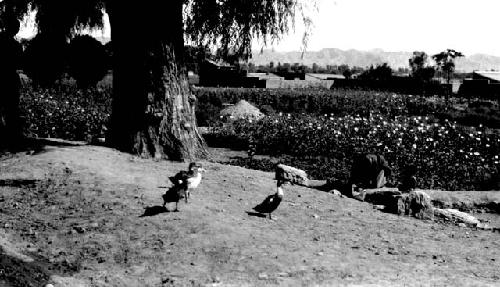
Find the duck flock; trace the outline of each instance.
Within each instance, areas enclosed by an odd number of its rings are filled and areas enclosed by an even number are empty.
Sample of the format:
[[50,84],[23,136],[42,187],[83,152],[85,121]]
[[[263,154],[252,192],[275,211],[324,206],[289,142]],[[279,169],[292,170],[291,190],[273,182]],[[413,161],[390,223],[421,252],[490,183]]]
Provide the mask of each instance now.
[[[169,188],[163,196],[163,207],[166,208],[167,203],[175,203],[175,207],[174,212],[179,212],[178,204],[181,199],[184,199],[186,204],[189,202],[190,194],[193,190],[197,189],[202,180],[202,174],[207,171],[198,163],[193,162],[189,164],[188,170],[182,170],[175,175],[168,178],[174,186]],[[286,180],[278,179],[277,184],[276,193],[269,195],[259,204],[253,207],[253,210],[260,214],[264,215],[267,214],[268,218],[272,220],[271,213],[277,209],[281,202],[284,196],[284,191],[283,189],[284,185],[288,183]]]

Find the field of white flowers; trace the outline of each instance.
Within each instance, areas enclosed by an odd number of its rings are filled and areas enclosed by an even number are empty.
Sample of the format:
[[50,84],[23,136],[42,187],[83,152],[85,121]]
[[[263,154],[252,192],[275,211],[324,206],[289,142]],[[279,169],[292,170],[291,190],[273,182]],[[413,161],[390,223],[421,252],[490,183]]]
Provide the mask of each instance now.
[[[256,154],[277,156],[283,162],[305,169],[313,178],[340,181],[347,180],[354,153],[370,152],[383,154],[394,168],[394,175],[389,182],[397,187],[402,172],[409,166],[416,166],[419,187],[452,190],[500,190],[500,134],[496,118],[499,112],[498,103],[472,99],[424,97],[380,92],[341,90],[275,90],[253,89],[194,89],[198,99],[197,115],[199,120],[211,125],[210,133],[206,137],[210,145],[246,150],[249,142],[254,142]],[[88,141],[105,136],[107,125],[111,112],[111,87],[102,87],[82,91],[71,85],[62,85],[48,90],[29,86],[23,88],[21,102],[26,135]],[[267,116],[258,122],[239,121],[223,125],[219,120],[218,112],[224,103],[237,101],[239,99],[246,99],[265,111]],[[258,161],[247,158],[233,160],[234,164],[265,170],[273,170],[274,163],[263,160]]]
[[[279,113],[256,122],[242,120],[213,128],[210,141],[216,145],[244,149],[247,142],[255,143],[255,153],[281,157],[287,162],[303,168],[314,178],[338,181],[347,179],[354,154],[367,152],[383,154],[393,167],[395,176],[391,180],[393,185],[397,186],[402,173],[409,167],[416,167],[419,187],[450,190],[484,190],[499,189],[500,145],[500,134],[498,130],[485,127],[481,123],[478,127],[462,125],[447,119],[438,119],[432,115],[402,115],[390,116],[379,112],[366,115],[337,115],[333,113],[320,115]],[[273,169],[271,164],[250,163],[246,160],[238,160],[235,164],[269,170]]]

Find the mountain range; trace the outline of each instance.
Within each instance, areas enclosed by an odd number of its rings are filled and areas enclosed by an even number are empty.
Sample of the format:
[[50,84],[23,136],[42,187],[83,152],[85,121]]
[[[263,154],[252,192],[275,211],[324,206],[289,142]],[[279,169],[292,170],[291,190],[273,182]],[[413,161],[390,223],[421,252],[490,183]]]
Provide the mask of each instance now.
[[[350,66],[367,67],[378,64],[387,63],[394,69],[409,67],[409,60],[412,56],[412,52],[390,52],[379,49],[364,51],[354,49],[344,50],[336,48],[325,48],[318,51],[308,51],[303,54],[299,51],[285,52],[281,52],[270,50],[254,51],[251,62],[257,65],[265,65],[271,62],[278,63],[298,63],[310,66],[315,63],[321,66],[346,64]],[[475,70],[500,70],[500,57],[484,54],[472,54],[456,60],[456,72],[471,72]],[[111,40],[107,37],[96,37],[101,43],[105,44]],[[430,64],[434,64],[431,59],[431,54],[429,54]]]
[[[303,56],[301,52],[296,51],[288,52],[280,52],[269,50],[258,51],[254,52],[251,62],[257,65],[265,65],[271,62],[278,63],[300,63],[309,66],[315,63],[321,66],[346,64],[350,66],[366,67],[383,63],[387,63],[394,69],[408,67],[409,60],[412,56],[412,52],[388,52],[380,49],[376,49],[368,51],[362,51],[353,49],[347,50],[343,50],[335,48],[326,48],[319,51],[306,51]],[[500,57],[483,54],[473,54],[456,60],[456,70],[462,72],[471,72],[475,70],[500,70]]]

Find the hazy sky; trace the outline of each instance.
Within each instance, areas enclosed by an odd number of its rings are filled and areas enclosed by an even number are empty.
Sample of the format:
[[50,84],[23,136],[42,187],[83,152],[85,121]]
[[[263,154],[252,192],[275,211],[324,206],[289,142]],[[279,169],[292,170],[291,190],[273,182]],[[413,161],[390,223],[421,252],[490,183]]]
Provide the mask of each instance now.
[[[422,50],[432,54],[449,48],[458,50],[468,55],[475,53],[485,53],[500,56],[500,0],[325,0],[318,0],[319,11],[313,14],[314,27],[308,50],[318,50],[322,48],[333,47],[343,49],[351,49],[367,50],[379,48],[389,51],[409,51]],[[274,48],[277,50],[296,50],[300,49],[303,28],[297,24],[295,35],[290,35]]]
[[[322,48],[331,48],[368,50],[378,48],[388,51],[409,51],[422,50],[428,53],[435,53],[449,48],[458,50],[468,55],[475,53],[485,53],[500,56],[500,0],[318,0],[318,11],[308,13],[312,16],[314,24],[308,50],[318,50]],[[278,51],[300,50],[303,27],[301,20],[297,20],[295,31],[285,37],[274,49]],[[21,35],[26,35],[30,34],[29,27]],[[104,31],[104,35],[109,35],[109,28]],[[261,45],[257,44],[254,48],[259,49]],[[100,35],[103,33],[94,33]]]

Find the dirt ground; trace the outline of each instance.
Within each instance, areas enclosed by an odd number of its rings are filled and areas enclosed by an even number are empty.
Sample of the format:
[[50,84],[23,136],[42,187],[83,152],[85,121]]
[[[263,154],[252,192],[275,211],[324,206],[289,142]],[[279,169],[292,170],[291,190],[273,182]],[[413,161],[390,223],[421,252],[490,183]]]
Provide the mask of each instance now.
[[202,162],[207,171],[198,190],[194,191],[188,204],[180,203],[180,212],[161,212],[162,195],[170,184],[167,177],[188,166],[184,163],[146,160],[103,147],[54,142],[34,154],[20,153],[0,158],[0,286],[43,286],[48,283],[61,286],[500,286],[500,233],[419,220],[378,211],[369,204],[298,186],[286,187],[283,201],[271,220],[245,213],[268,195],[275,192],[274,174],[207,162]]

